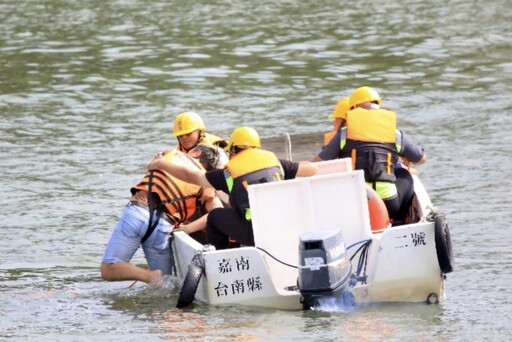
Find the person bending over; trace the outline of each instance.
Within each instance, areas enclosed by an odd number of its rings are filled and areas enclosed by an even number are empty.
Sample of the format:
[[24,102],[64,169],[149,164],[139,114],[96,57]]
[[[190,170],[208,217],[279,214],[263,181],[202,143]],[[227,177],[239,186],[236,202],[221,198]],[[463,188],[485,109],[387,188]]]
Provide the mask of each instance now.
[[[169,235],[173,228],[186,223],[190,233],[204,229],[206,225],[207,214],[200,216],[199,211],[202,203],[208,212],[222,206],[213,188],[207,188],[184,182],[169,174],[161,169],[155,168],[147,173],[139,183],[131,188],[132,196],[128,204],[124,209],[106,247],[100,268],[102,279],[109,281],[138,280],[148,283],[157,283],[161,280],[163,275],[171,274],[171,252],[168,242]],[[157,155],[160,159],[201,171],[214,169],[219,163],[217,151],[214,146],[199,144],[186,154],[177,150],[171,150]],[[141,268],[129,262],[141,245],[148,265],[148,269]]]

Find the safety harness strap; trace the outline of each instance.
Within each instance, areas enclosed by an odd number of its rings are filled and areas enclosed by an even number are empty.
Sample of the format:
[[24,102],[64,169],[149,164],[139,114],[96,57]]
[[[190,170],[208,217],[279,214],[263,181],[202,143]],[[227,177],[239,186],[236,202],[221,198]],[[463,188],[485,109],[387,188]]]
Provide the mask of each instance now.
[[[148,190],[148,207],[149,215],[148,228],[146,232],[141,241],[141,244],[145,242],[153,232],[158,224],[163,210],[161,205],[155,209],[155,205],[153,199],[152,193],[153,175],[154,171],[150,171],[149,175]],[[153,224],[153,217],[156,212],[156,220]]]

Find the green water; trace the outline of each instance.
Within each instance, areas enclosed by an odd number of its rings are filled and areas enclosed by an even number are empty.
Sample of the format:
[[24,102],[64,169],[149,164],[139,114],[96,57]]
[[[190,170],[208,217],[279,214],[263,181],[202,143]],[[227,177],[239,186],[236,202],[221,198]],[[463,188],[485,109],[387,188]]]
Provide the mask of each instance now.
[[[512,123],[512,47],[512,2],[495,1],[290,1],[116,1],[0,0],[0,151],[2,182],[0,220],[3,233],[0,243],[0,341],[129,341],[154,340],[233,341],[371,341],[384,340],[465,341],[477,338],[500,342],[511,336],[510,243],[512,156],[510,151]],[[156,291],[139,284],[128,290],[129,282],[107,283],[99,278],[99,264],[108,238],[129,196],[129,188],[139,180],[154,153],[176,145],[170,128],[177,113],[193,109],[202,115],[210,131],[227,137],[235,126],[252,125],[265,139],[288,132],[292,137],[294,158],[311,159],[319,151],[322,133],[331,128],[327,117],[338,99],[364,84],[378,89],[386,107],[398,112],[399,127],[425,148],[430,161],[418,170],[434,204],[448,213],[455,254],[455,272],[447,275],[445,303],[438,306],[392,304],[367,307],[355,312],[287,312],[241,307],[216,308],[199,305],[184,311],[175,309],[176,287]],[[144,263],[142,253],[134,261]]]

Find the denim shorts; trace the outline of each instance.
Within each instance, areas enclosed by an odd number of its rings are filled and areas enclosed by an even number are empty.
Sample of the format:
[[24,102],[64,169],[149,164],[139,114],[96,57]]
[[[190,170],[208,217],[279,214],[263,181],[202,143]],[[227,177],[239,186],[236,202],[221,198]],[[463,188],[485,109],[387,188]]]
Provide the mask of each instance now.
[[[141,241],[147,230],[149,221],[149,212],[147,209],[131,204],[124,209],[114,230],[113,231],[105,251],[102,262],[107,263],[130,262],[136,252],[141,244]],[[144,253],[149,269],[153,270],[160,269],[166,275],[171,274],[171,250],[169,244],[169,235],[173,228],[171,224],[162,218],[160,218],[158,225],[150,236],[142,245]]]

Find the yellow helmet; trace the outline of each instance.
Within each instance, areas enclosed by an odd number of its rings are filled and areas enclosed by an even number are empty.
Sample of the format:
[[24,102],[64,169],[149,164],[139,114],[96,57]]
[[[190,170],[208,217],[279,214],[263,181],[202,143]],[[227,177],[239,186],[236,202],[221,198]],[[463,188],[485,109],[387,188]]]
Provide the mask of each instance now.
[[350,98],[346,97],[348,98],[343,98],[338,101],[334,110],[334,112],[327,118],[337,118],[346,119],[346,114],[350,109]]
[[176,117],[174,124],[174,128],[173,132],[174,138],[182,135],[188,134],[196,130],[207,130],[202,119],[197,113],[193,112],[183,112]]
[[376,101],[379,105],[383,102],[382,101],[378,93],[372,88],[365,86],[358,88],[351,94],[350,99],[350,109],[354,108],[358,105],[365,102],[371,102]]
[[249,127],[237,127],[232,133],[226,150],[231,151],[234,147],[238,146],[257,147],[261,147],[260,143],[260,139],[258,133],[253,128]]

